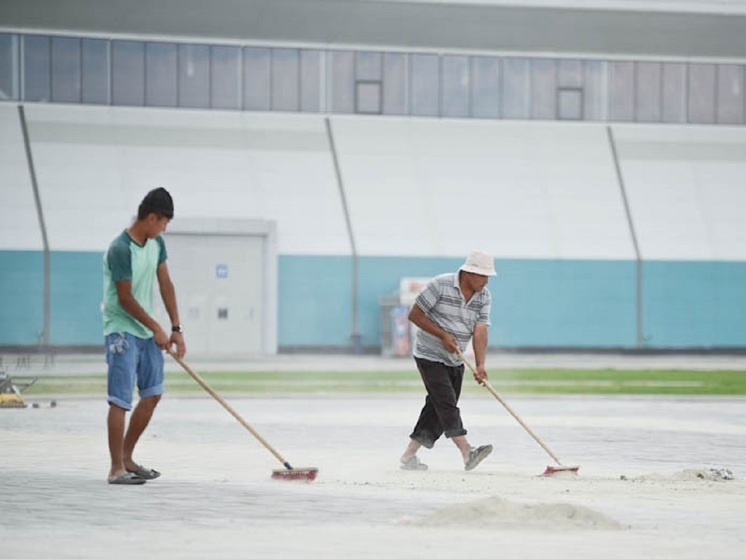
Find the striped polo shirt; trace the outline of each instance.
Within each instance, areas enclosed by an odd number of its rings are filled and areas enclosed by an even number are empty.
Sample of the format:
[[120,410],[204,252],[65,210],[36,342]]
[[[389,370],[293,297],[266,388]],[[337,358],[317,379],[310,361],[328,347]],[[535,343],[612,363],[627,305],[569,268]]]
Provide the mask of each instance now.
[[[433,278],[416,298],[415,303],[422,309],[426,316],[441,328],[455,337],[463,353],[472,338],[475,326],[479,323],[490,325],[491,294],[486,286],[479,292],[474,294],[467,303],[459,287],[459,272],[442,274]],[[451,366],[461,365],[462,361],[457,354],[451,354],[446,351],[440,339],[418,328],[413,356],[442,363]]]

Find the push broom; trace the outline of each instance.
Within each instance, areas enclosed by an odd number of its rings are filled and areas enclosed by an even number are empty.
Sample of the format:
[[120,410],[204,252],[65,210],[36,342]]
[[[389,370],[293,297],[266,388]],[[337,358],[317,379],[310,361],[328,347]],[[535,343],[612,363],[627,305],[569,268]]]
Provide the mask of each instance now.
[[282,463],[285,469],[277,469],[272,471],[271,479],[288,480],[301,480],[311,482],[317,477],[318,472],[318,468],[313,467],[299,468],[293,468],[283,456],[274,448],[231,406],[203,380],[201,376],[194,371],[181,359],[173,352],[169,348],[168,352],[197,383],[216,400],[235,418],[268,450]]
[[[550,449],[533,431],[496,391],[493,388],[487,379],[483,379],[482,383],[487,389],[518,422],[529,434],[549,455],[556,463],[556,466],[548,465],[542,475],[545,476],[550,476],[557,473],[566,472],[577,473],[580,466],[567,466],[563,465],[554,453]],[[477,373],[476,369],[465,357],[461,351],[457,349],[458,355],[466,364],[473,373]]]

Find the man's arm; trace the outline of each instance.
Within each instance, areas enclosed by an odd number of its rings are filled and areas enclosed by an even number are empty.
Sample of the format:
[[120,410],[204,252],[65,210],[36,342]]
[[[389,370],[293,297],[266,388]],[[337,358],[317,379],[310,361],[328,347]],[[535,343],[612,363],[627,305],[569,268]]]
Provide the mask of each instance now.
[[458,349],[457,341],[454,336],[441,328],[429,318],[417,304],[414,304],[408,315],[408,319],[418,327],[428,333],[439,338],[442,342],[444,347],[448,352],[453,353]]
[[[177,326],[181,324],[180,322],[174,285],[171,280],[166,261],[164,261],[157,267],[157,277],[161,296],[168,315],[173,326]],[[179,332],[172,332],[169,341],[169,348],[172,344],[176,344],[176,354],[180,359],[185,355],[186,351],[185,343],[183,333]]]
[[481,384],[481,381],[488,378],[485,365],[487,344],[488,340],[488,331],[487,324],[479,323],[475,326],[472,342],[475,357],[477,374],[474,375],[476,381]]
[[138,302],[132,293],[131,286],[131,280],[123,280],[115,283],[118,297],[121,307],[130,315],[152,331],[153,331],[155,343],[160,347],[164,349],[168,346],[168,337],[158,322],[149,315]]

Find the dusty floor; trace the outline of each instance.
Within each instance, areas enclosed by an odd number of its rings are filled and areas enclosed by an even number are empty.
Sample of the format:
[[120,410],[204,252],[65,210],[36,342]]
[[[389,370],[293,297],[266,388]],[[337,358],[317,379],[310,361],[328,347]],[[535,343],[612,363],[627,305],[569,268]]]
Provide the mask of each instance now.
[[461,407],[472,444],[494,443],[496,451],[473,472],[465,472],[453,444],[444,439],[420,457],[431,466],[428,472],[403,472],[397,462],[422,402],[420,396],[268,398],[229,399],[233,406],[296,467],[317,466],[321,475],[313,484],[270,480],[270,473],[281,464],[210,397],[164,398],[135,458],[162,471],[163,477],[138,488],[106,485],[105,402],[96,398],[59,398],[54,409],[42,398],[38,409],[0,410],[0,475],[3,481],[0,532],[2,558],[198,557],[403,558],[628,557],[741,558],[746,547],[746,398],[535,397],[510,399],[511,404],[565,463],[581,465],[579,476],[538,477],[551,459],[489,395],[464,397]]

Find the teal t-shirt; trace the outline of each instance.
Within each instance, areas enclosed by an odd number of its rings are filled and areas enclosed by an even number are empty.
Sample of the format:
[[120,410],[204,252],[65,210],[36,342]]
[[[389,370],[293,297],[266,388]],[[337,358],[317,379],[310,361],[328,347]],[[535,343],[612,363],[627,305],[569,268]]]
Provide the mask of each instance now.
[[130,280],[134,297],[148,314],[152,314],[153,293],[158,266],[167,259],[165,243],[161,236],[147,240],[143,246],[136,243],[125,230],[113,240],[104,256],[104,297],[103,306],[104,336],[113,333],[125,332],[144,339],[151,338],[154,333],[122,308],[117,294],[116,282]]

